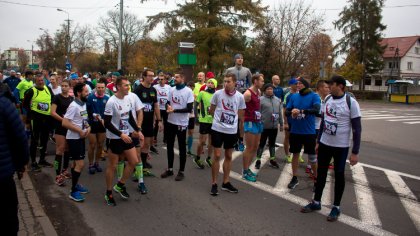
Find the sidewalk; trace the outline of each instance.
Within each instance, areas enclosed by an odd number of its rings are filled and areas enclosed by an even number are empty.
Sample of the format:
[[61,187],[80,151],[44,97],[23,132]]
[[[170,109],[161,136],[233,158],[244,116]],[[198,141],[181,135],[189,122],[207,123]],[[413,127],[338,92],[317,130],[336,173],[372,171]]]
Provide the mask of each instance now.
[[19,229],[18,236],[31,235],[44,235],[53,236],[57,235],[56,231],[47,215],[46,215],[34,188],[30,177],[27,172],[26,172],[21,180],[15,179],[19,205],[18,211],[19,225]]

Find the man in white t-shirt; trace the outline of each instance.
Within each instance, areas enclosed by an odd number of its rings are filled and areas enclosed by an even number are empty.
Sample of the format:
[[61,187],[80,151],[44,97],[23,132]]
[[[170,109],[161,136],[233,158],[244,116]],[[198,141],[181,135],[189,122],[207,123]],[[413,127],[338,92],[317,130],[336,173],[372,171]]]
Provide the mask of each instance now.
[[[163,121],[163,128],[164,126],[163,135],[163,143],[166,143],[167,131],[166,127],[167,125],[168,114],[166,111],[166,105],[168,101],[170,93],[171,88],[172,87],[167,84],[167,80],[163,73],[158,75],[158,84],[152,86],[156,89],[157,93],[157,98],[159,105],[161,118]],[[154,143],[158,142],[157,141],[157,137],[159,129],[158,122],[159,121],[155,120],[154,133]]]
[[[132,113],[132,103],[130,97],[127,96],[129,92],[130,86],[128,79],[124,77],[120,77],[115,80],[116,93],[107,102],[104,113],[104,120],[106,131],[106,135],[108,139],[108,160],[109,160],[106,171],[106,182],[107,188],[105,196],[106,203],[109,205],[116,205],[115,201],[112,194],[112,189],[120,194],[123,199],[128,199],[129,195],[126,190],[125,183],[132,173],[139,161],[136,153],[135,144],[131,138],[141,138],[141,128],[139,128],[139,119],[135,120]],[[111,186],[114,179],[114,174],[120,155],[124,155],[127,161],[122,177],[114,187]]]
[[[358,155],[360,147],[361,137],[361,113],[359,105],[356,100],[345,93],[346,80],[341,76],[335,75],[329,81],[331,93],[331,97],[326,98],[325,103],[322,107],[322,117],[317,145],[318,155],[318,174],[315,189],[315,195],[313,201],[302,208],[300,212],[307,213],[321,209],[321,199],[327,176],[328,168],[331,158],[334,158],[334,163],[335,189],[333,207],[327,218],[328,221],[336,221],[341,213],[340,206],[342,196],[344,192],[345,182],[345,167],[350,147],[351,138],[353,138],[353,144],[350,157],[350,164],[354,165],[358,163]],[[348,98],[350,101],[348,104]]]
[[184,172],[186,161],[186,136],[189,119],[189,113],[191,113],[193,109],[194,98],[192,90],[185,85],[185,80],[183,72],[179,72],[174,74],[175,82],[175,86],[171,89],[168,103],[166,107],[166,110],[168,114],[167,135],[167,149],[168,167],[165,172],[161,174],[161,178],[166,178],[173,175],[174,149],[175,137],[179,138],[178,139],[180,162],[180,166],[179,171],[175,179],[176,181],[180,181],[184,179]]
[[222,144],[225,151],[225,157],[223,165],[224,174],[223,175],[223,179],[222,190],[234,193],[239,192],[236,188],[232,186],[229,180],[229,176],[231,168],[232,154],[234,146],[238,139],[237,132],[239,127],[240,136],[243,137],[244,129],[243,120],[244,122],[244,112],[246,108],[245,101],[243,95],[235,89],[236,82],[236,76],[228,72],[224,77],[224,89],[215,92],[212,98],[209,114],[213,115],[213,119],[211,135],[211,142],[214,149],[214,159],[212,165],[212,182],[211,195],[218,196],[217,178],[220,166],[219,162],[221,157],[221,152]]
[[88,123],[88,115],[86,105],[88,94],[87,86],[83,83],[77,83],[73,89],[75,97],[74,101],[70,104],[63,118],[62,125],[64,128],[68,129],[66,136],[66,140],[69,148],[70,155],[73,162],[71,169],[72,179],[72,186],[69,198],[77,202],[85,201],[83,194],[90,192],[87,189],[78,183],[81,172],[84,166],[85,150],[85,138],[90,134],[90,127]]

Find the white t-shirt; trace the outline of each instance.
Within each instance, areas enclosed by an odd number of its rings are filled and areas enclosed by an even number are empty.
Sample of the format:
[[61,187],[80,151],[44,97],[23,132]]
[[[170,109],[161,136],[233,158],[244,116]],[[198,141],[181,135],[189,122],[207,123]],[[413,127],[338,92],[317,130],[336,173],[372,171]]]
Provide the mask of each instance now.
[[156,90],[157,92],[157,99],[159,104],[160,110],[166,110],[165,104],[166,105],[169,98],[171,88],[172,87],[166,84],[163,87],[159,84],[157,84],[153,86]]
[[246,109],[246,104],[243,95],[239,92],[237,92],[232,96],[227,95],[224,90],[217,90],[211,99],[211,104],[216,106],[212,125],[212,129],[219,132],[227,134],[233,134],[237,133],[238,121],[238,110],[242,109]]
[[[315,118],[315,129],[318,130],[320,129],[320,126],[322,118],[317,116]],[[320,96],[321,100],[321,108],[319,112],[319,114],[322,114],[322,107],[324,103],[324,99],[323,101],[321,97]]]
[[[88,127],[88,115],[86,107],[86,103],[82,105],[84,106],[79,105],[76,101],[73,101],[69,106],[64,116],[64,118],[70,120],[72,124],[84,130]],[[66,135],[66,139],[80,139],[80,136],[78,132],[75,132],[69,129],[68,130]]]
[[[176,110],[177,109],[184,109],[186,108],[188,103],[193,103],[194,101],[194,96],[192,91],[190,88],[186,87],[180,90],[177,90],[176,87],[172,87],[170,91],[169,100],[171,107]],[[168,116],[168,122],[175,125],[184,126],[188,126],[189,117],[189,113],[169,113]]]
[[350,138],[352,127],[351,123],[351,119],[361,117],[361,113],[360,108],[358,102],[354,98],[350,98],[351,104],[351,112],[348,106],[346,100],[346,94],[343,98],[337,99],[329,98],[327,102],[323,104],[322,108],[322,112],[324,117],[324,124],[323,131],[320,142],[326,145],[334,147],[350,147]]
[[[132,105],[131,110],[133,116],[135,121],[137,121],[137,111],[142,110],[144,106],[140,99],[139,98],[135,93],[129,92],[127,96],[125,97],[128,97]],[[129,127],[130,133],[134,131],[134,130],[130,124]]]
[[54,89],[51,84],[47,85],[50,87],[54,95],[57,95],[62,93],[62,91],[61,86],[56,86],[58,87]]
[[[108,115],[112,116],[111,123],[120,131],[125,134],[129,135],[130,131],[129,118],[129,114],[132,110],[132,106],[131,100],[129,96],[124,96],[124,98],[120,99],[113,95],[106,104],[105,108],[104,115]],[[106,128],[106,137],[110,139],[120,139],[120,137],[114,134]]]

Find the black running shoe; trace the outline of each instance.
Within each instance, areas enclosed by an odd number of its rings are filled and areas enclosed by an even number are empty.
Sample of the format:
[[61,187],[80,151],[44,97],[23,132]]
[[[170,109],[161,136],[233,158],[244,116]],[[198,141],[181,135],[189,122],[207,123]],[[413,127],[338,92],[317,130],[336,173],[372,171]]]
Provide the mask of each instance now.
[[293,177],[289,184],[288,183],[288,188],[290,189],[294,189],[298,184],[299,186],[299,182],[296,176],[293,176]]
[[152,169],[152,165],[147,161],[144,163],[143,164],[144,168],[148,169]]
[[228,183],[223,183],[222,186],[222,190],[227,191],[233,193],[238,193],[238,189],[237,189],[233,186],[232,186],[230,182],[226,182]]
[[259,160],[257,160],[255,164],[255,169],[260,169],[261,165],[261,161]]
[[151,146],[150,149],[150,151],[156,154],[159,154],[158,150],[153,146]]
[[105,194],[105,198],[104,196],[107,205],[112,206],[116,206],[116,203],[114,199],[112,194]]
[[113,188],[114,190],[115,191],[120,194],[123,199],[128,199],[129,197],[129,195],[126,190],[126,186],[124,185],[120,187],[120,186],[117,185],[119,184],[115,184]]
[[168,178],[166,177],[173,176],[174,175],[173,171],[169,170],[167,170],[161,174],[161,178]]
[[45,160],[40,160],[38,163],[39,166],[44,167],[53,167],[53,164],[50,163]]
[[218,192],[218,188],[217,184],[212,184],[211,190],[210,194],[213,196],[217,196],[219,193]]
[[279,166],[276,160],[271,160],[270,159],[269,164],[270,167],[278,169],[279,167]]
[[183,172],[179,171],[176,177],[175,176],[175,181],[182,181],[185,177]]
[[31,171],[34,172],[40,172],[41,171],[41,167],[35,162],[31,164]]

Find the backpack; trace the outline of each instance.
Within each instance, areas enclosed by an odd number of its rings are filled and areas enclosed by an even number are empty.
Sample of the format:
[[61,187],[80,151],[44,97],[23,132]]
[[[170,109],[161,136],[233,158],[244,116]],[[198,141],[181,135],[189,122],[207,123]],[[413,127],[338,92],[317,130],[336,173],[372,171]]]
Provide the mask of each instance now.
[[[347,106],[348,106],[349,110],[351,110],[351,97],[353,96],[349,95],[351,94],[345,93]],[[326,103],[332,96],[333,95],[329,95],[325,98],[324,103]]]

